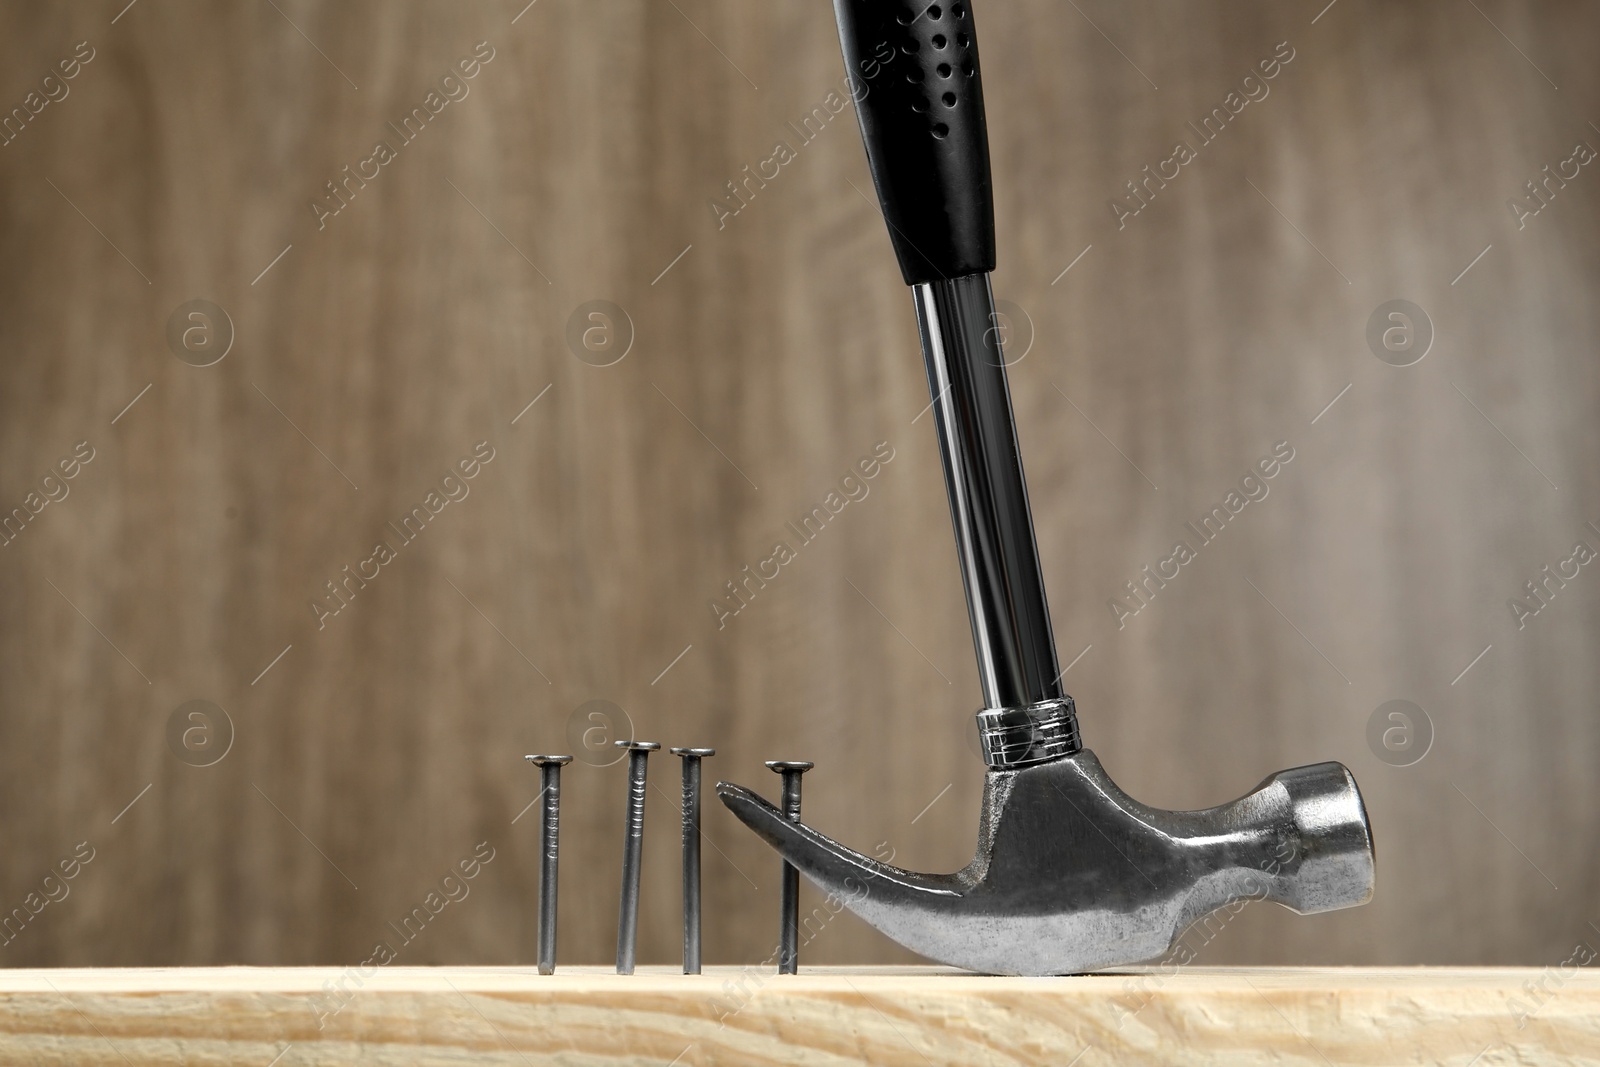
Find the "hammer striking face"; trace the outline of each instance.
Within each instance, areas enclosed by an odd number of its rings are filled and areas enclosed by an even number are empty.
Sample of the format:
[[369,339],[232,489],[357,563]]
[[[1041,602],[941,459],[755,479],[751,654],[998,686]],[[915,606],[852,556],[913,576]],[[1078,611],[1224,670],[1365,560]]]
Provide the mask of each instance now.
[[1342,764],[1326,763],[1279,772],[1240,800],[1202,811],[1174,812],[1150,808],[1123,794],[1080,741],[1075,705],[1062,688],[1014,422],[989,274],[995,266],[993,208],[972,0],[834,0],[848,73],[876,71],[871,92],[853,94],[874,180],[904,279],[912,288],[984,699],[977,721],[988,773],[975,856],[965,869],[945,876],[910,872],[872,860],[795,821],[743,787],[719,782],[718,794],[730,810],[783,854],[785,860],[898,943],[940,962],[985,972],[1028,975],[1070,973],[1154,959],[1167,951],[1190,924],[1235,901],[1266,898],[1303,914],[1362,904],[1373,894],[1374,862],[1370,829],[1357,785]]

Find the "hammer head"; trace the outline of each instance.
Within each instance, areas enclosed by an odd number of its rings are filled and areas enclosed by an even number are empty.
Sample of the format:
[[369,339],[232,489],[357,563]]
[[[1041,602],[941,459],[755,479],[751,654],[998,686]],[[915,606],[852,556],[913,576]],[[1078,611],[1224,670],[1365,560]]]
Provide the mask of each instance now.
[[1081,752],[1021,769],[987,771],[976,855],[967,867],[950,875],[932,875],[902,870],[850,850],[799,822],[791,822],[769,803],[743,787],[719,782],[717,792],[729,809],[810,879],[888,937],[929,959],[979,972],[1020,975],[1076,973],[1155,959],[1166,953],[1191,924],[1234,902],[1267,899],[1304,914],[1363,904],[1373,893],[1374,861],[1370,827],[1355,779],[1341,763],[1324,763],[1279,772],[1239,800],[1206,810],[1178,812],[1150,808],[1130,798],[1111,781],[1092,752]]

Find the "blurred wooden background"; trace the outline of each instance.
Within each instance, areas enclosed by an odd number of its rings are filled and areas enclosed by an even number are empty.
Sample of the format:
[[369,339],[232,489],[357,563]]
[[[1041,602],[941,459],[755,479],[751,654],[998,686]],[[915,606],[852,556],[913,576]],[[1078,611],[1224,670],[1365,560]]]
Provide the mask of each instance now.
[[[10,513],[81,440],[95,455],[0,553],[0,912],[29,911],[1,941],[9,965],[356,963],[483,841],[494,857],[399,955],[404,963],[527,963],[533,960],[537,775],[522,754],[573,748],[598,700],[623,709],[639,738],[718,747],[707,774],[775,790],[762,759],[808,757],[807,821],[867,850],[884,842],[907,867],[954,869],[970,855],[982,775],[968,733],[979,694],[914,329],[848,109],[803,144],[794,129],[843,79],[828,4],[721,0],[353,3],[13,2],[0,6],[0,105],[31,112],[0,158],[0,506]],[[1380,855],[1376,901],[1316,919],[1252,908],[1200,951],[1205,962],[1557,963],[1596,934],[1599,576],[1585,566],[1520,628],[1506,601],[1596,531],[1600,171],[1588,164],[1521,227],[1506,201],[1600,135],[1599,11],[1579,2],[978,2],[1002,251],[995,289],[1014,306],[1012,382],[1061,655],[1087,740],[1124,788],[1152,805],[1201,807],[1236,796],[1276,769],[1331,758],[1349,763],[1367,794]],[[566,773],[561,948],[564,961],[605,963],[613,954],[624,769],[576,764]],[[707,961],[765,960],[776,939],[776,859],[717,806],[707,787]],[[1120,629],[1109,602],[1282,440],[1295,458],[1197,559]],[[653,758],[640,960],[669,963],[679,954],[677,760]],[[720,629],[710,602],[880,441],[895,456],[814,542]],[[483,440],[495,458],[334,617],[310,605]],[[331,218],[311,208],[482,41],[493,58]],[[1400,297],[1426,310],[1435,339],[1415,366],[1381,363],[1364,339],[1373,310]],[[1369,718],[1397,698],[1424,710],[1433,738],[1422,761],[1394,767],[1368,745]],[[220,363],[174,356],[168,319],[196,298],[224,308],[235,337]],[[812,962],[886,962],[908,957],[846,915],[803,951]],[[1211,145],[1189,131],[1284,41],[1294,56]],[[1199,154],[1121,230],[1108,203],[1181,139]],[[715,203],[782,140],[797,156],[720,227]],[[609,351],[574,353],[568,320],[596,299],[619,306]],[[226,728],[177,709],[195,699],[226,709],[232,746],[209,767]],[[69,82],[42,83],[85,40],[94,55]],[[69,882],[47,877],[83,841],[94,853]]]

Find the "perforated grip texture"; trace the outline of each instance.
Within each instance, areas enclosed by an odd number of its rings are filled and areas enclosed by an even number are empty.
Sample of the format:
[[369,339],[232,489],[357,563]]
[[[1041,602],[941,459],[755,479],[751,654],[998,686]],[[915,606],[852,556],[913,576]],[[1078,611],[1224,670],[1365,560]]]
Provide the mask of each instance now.
[[969,0],[835,0],[835,10],[845,59],[875,185],[905,281],[910,285],[993,270],[995,263],[993,211],[987,137],[978,54]]

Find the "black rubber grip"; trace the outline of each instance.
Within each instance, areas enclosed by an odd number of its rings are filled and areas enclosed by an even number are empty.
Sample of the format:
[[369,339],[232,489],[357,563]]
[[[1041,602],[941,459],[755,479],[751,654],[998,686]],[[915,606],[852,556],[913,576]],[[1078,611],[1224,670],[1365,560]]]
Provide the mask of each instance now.
[[905,281],[912,284],[994,270],[995,262],[993,209],[987,134],[977,47],[969,0],[833,0],[846,66],[877,192]]

